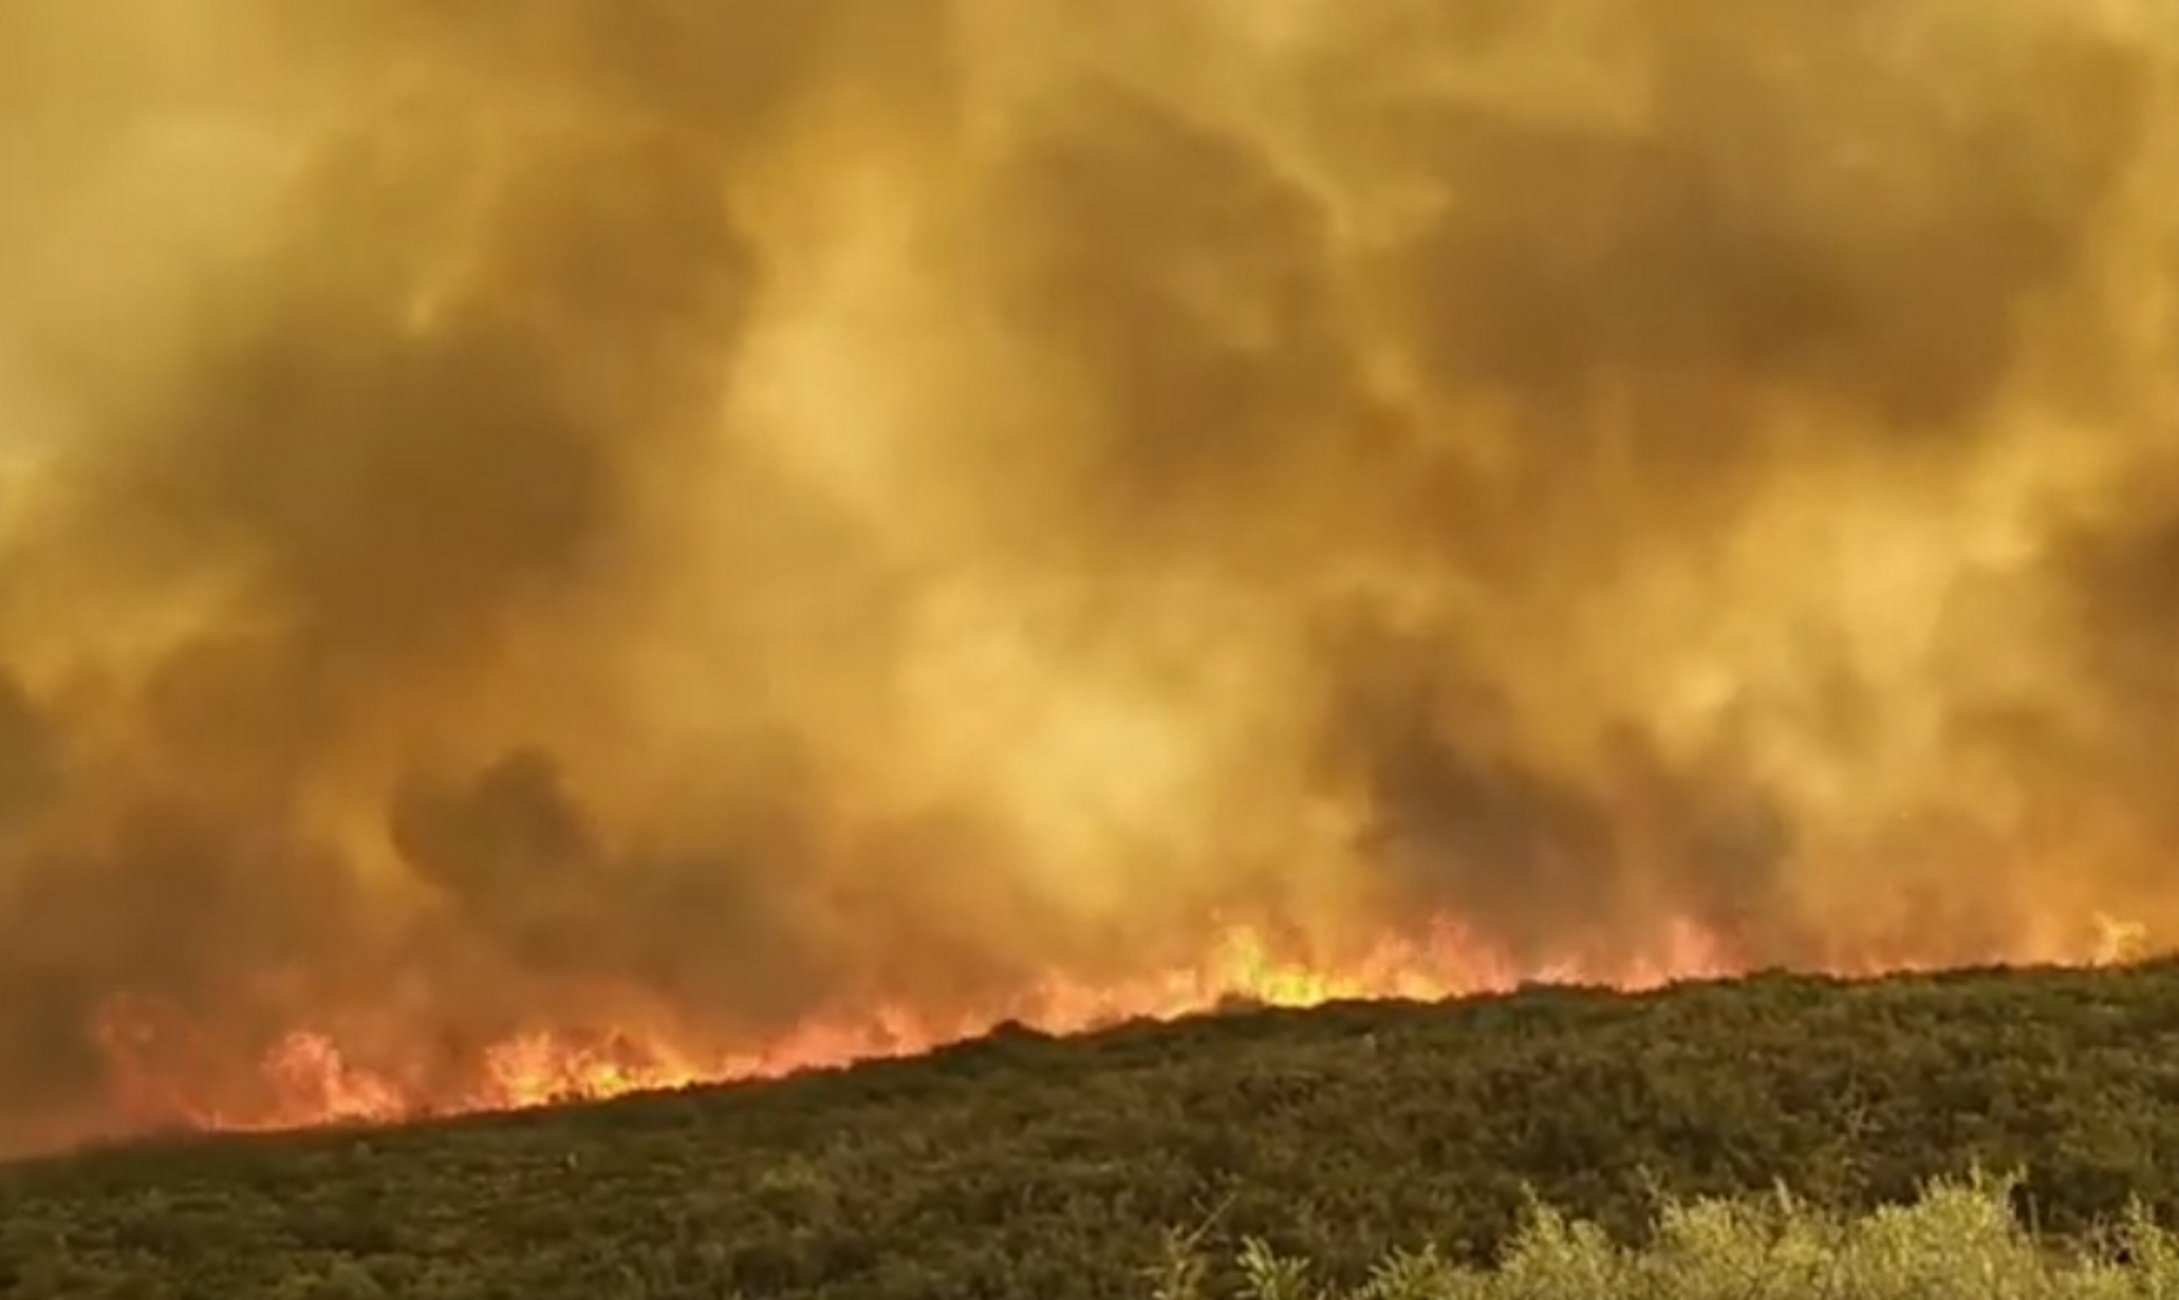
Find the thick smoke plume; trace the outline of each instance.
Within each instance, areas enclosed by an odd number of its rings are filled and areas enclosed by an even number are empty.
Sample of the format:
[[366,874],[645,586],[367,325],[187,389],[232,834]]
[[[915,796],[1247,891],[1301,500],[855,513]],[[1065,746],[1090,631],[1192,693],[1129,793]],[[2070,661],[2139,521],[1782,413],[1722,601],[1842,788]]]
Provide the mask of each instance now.
[[621,1024],[731,1046],[867,1009],[989,1007],[1053,977],[1094,985],[1196,962],[1232,926],[1328,967],[1442,920],[1516,967],[1637,959],[1694,930],[1746,965],[2082,957],[2113,920],[2179,938],[2179,9],[2165,0],[1208,0],[1106,5],[1087,0],[0,0],[0,1143],[97,1120],[145,1070],[213,1089],[300,1027],[417,1079],[522,1030]]

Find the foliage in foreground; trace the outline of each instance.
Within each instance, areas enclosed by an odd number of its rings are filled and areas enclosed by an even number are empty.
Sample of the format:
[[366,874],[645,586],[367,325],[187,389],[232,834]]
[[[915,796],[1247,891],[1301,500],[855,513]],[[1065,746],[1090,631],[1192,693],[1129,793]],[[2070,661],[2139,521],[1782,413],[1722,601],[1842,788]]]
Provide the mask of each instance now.
[[1555,987],[1439,1005],[1367,1004],[1219,1016],[1059,1040],[1016,1029],[918,1059],[603,1104],[389,1129],[140,1144],[0,1168],[0,1300],[795,1300],[1090,1300],[1144,1296],[1166,1224],[1209,1224],[1198,1243],[1211,1296],[1236,1294],[1244,1244],[1311,1262],[1324,1285],[1351,1292],[1388,1258],[1433,1244],[1446,1261],[1481,1267],[1505,1258],[1533,1195],[1627,1247],[1654,1236],[1658,1197],[1760,1193],[1780,1183],[1841,1214],[1912,1201],[1927,1180],[1980,1168],[2022,1171],[2009,1199],[2038,1240],[2077,1241],[2139,1200],[2156,1222],[2179,1222],[2179,963],[2118,971],[1980,971],[1855,983],[1781,974],[1633,996]]
[[[2136,1204],[2096,1245],[2053,1250],[2022,1231],[2009,1203],[2018,1181],[1975,1178],[1934,1180],[1917,1201],[1856,1216],[1839,1215],[1778,1195],[1666,1201],[1652,1242],[1636,1249],[1616,1242],[1601,1226],[1535,1203],[1496,1267],[1462,1266],[1433,1247],[1393,1252],[1352,1289],[1319,1285],[1306,1261],[1281,1255],[1257,1238],[1245,1242],[1235,1262],[1238,1300],[2158,1300],[2179,1295],[2179,1241]],[[1219,1294],[1194,1243],[1176,1235],[1149,1280],[1149,1300],[1211,1300]]]

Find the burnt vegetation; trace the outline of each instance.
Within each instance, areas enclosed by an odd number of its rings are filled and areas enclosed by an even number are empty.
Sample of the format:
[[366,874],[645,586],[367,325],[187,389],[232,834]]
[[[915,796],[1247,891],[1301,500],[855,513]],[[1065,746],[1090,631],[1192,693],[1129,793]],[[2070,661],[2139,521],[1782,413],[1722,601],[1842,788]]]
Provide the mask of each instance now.
[[749,1084],[398,1128],[152,1141],[0,1167],[0,1296],[23,1300],[712,1297],[1094,1297],[1151,1294],[1149,1275],[1176,1230],[1194,1232],[1207,1258],[1234,1258],[1250,1238],[1315,1262],[1325,1279],[1357,1279],[1388,1252],[1426,1247],[1487,1263],[1518,1227],[1531,1194],[1636,1243],[1653,1229],[1660,1197],[1762,1192],[1784,1183],[1812,1202],[1844,1211],[1911,1201],[1927,1179],[1982,1169],[2018,1172],[2012,1200],[2023,1225],[2050,1238],[2081,1240],[2137,1202],[2168,1223],[2179,1204],[2179,961],[2112,971],[1984,970],[1856,983],[1781,973],[1638,995],[1547,987],[1445,1004],[1342,1004],[1306,1011],[1250,1009],[1059,1040],[1016,1026],[927,1056]]

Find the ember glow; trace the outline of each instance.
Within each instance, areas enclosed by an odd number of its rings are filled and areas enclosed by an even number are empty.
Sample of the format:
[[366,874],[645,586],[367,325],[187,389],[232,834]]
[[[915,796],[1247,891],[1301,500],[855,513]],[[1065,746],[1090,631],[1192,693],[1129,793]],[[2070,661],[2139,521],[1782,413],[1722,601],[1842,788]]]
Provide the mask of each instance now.
[[2163,952],[2179,937],[2179,657],[2179,9],[2164,0],[1170,0],[836,0],[452,5],[440,0],[0,0],[0,1152],[175,1124],[252,1128],[527,1104],[914,1050],[1014,1019],[1054,1030],[1249,1001],[1439,995],[1557,977],[1625,985],[1779,965],[1846,972]]

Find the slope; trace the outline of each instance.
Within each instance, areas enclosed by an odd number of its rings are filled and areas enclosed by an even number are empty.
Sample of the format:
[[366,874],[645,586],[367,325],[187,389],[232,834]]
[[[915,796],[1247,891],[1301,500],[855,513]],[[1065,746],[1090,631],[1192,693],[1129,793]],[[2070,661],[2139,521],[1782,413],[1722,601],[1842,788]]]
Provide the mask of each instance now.
[[2025,1173],[2015,1199],[2039,1230],[2066,1235],[2115,1214],[2136,1194],[2163,1215],[2179,1207],[2179,962],[2108,971],[1982,970],[1854,983],[1781,973],[1631,996],[1556,987],[1438,1005],[1376,1003],[1226,1014],[1058,1040],[1016,1029],[929,1055],[776,1081],[398,1128],[161,1141],[0,1168],[0,1295],[27,1300],[181,1297],[467,1297],[966,1296],[1065,1298],[1138,1294],[1165,1230],[1197,1228],[1218,1248],[1254,1234],[1351,1279],[1388,1248],[1434,1241],[1462,1256],[1489,1257],[1519,1219],[1526,1189],[1631,1238],[1646,1232],[1657,1189],[1693,1194],[1788,1185],[1840,1208],[1911,1198],[1922,1179],[1976,1165]]

